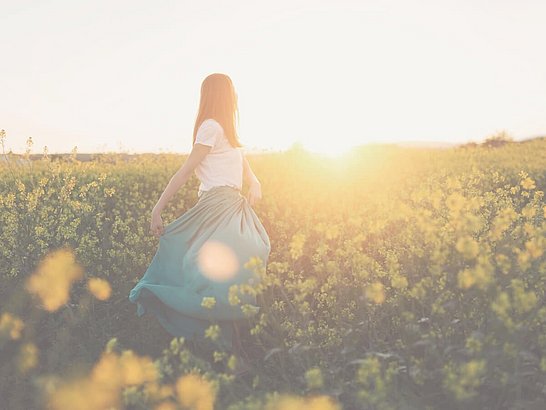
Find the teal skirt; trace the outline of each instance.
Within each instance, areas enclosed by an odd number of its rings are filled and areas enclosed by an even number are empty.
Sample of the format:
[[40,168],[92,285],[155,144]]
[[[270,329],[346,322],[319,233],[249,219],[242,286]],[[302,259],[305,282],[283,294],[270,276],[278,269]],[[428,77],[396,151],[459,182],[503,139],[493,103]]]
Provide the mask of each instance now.
[[231,285],[243,285],[238,289],[259,284],[261,278],[256,267],[256,261],[264,270],[270,253],[270,242],[267,232],[252,208],[238,189],[227,186],[219,186],[203,192],[194,206],[165,227],[156,252],[144,275],[130,292],[129,300],[137,305],[137,313],[139,317],[148,312],[152,313],[171,335],[199,341],[204,339],[206,329],[213,324],[218,324],[217,338],[209,334],[209,339],[231,350],[234,322],[247,319],[259,311],[255,292],[230,292]]

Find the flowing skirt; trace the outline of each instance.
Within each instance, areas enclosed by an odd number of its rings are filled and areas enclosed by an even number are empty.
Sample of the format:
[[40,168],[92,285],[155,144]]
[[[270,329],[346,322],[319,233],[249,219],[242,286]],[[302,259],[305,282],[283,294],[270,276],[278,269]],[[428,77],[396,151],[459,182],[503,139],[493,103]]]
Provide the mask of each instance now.
[[220,331],[215,341],[227,348],[232,349],[233,322],[247,318],[259,311],[254,292],[236,292],[239,303],[235,302],[229,288],[233,285],[253,286],[260,283],[260,276],[255,269],[246,262],[261,261],[262,270],[266,266],[270,251],[270,243],[268,234],[252,208],[238,189],[227,186],[219,186],[204,192],[193,207],[165,227],[164,232],[160,237],[157,251],[144,275],[130,292],[129,300],[137,305],[137,313],[139,317],[149,312],[155,315],[165,330],[174,336],[183,336],[188,339],[203,340],[207,328],[212,324],[218,324]]

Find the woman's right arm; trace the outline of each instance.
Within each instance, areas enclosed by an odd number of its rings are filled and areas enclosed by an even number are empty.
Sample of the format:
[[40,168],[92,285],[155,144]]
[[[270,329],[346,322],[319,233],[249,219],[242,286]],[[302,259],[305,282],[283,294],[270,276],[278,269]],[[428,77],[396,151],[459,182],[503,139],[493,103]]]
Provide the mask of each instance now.
[[163,222],[161,216],[162,211],[168,202],[181,186],[185,184],[190,177],[195,168],[210,151],[212,147],[205,144],[195,143],[190,154],[184,163],[176,173],[171,178],[168,184],[152,211],[150,227],[150,232],[158,237],[164,233]]
[[190,154],[184,163],[179,169],[171,178],[163,193],[154,207],[153,211],[161,213],[161,212],[172,197],[188,180],[197,166],[210,151],[212,147],[207,145],[195,143]]

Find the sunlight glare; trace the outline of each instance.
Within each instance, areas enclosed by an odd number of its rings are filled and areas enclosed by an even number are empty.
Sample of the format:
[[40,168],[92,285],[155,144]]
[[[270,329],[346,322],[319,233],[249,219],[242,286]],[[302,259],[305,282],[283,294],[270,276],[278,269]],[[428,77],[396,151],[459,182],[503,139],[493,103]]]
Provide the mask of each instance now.
[[344,144],[343,141],[329,141],[329,143],[327,138],[323,138],[309,143],[307,141],[302,144],[305,150],[310,153],[331,158],[340,158],[348,154],[352,149],[354,147],[347,143]]
[[239,268],[239,264],[237,256],[231,248],[222,242],[214,240],[207,240],[200,249],[198,255],[198,265],[205,276],[214,281],[226,281],[233,277]]

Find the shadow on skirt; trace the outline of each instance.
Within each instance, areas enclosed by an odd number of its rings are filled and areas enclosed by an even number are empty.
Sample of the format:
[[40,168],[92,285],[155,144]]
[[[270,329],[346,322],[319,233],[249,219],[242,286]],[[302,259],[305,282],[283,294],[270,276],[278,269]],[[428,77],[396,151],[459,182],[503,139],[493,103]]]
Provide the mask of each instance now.
[[[245,320],[259,311],[256,301],[256,295],[248,292],[235,292],[236,286],[232,290],[230,299],[230,288],[234,285],[258,285],[261,280],[260,274],[251,267],[245,267],[246,263],[252,260],[261,262],[264,269],[270,253],[270,242],[266,231],[256,214],[239,190],[228,186],[220,186],[204,192],[193,207],[165,227],[164,232],[160,237],[157,251],[143,276],[130,292],[129,300],[137,305],[137,316],[142,316],[147,313],[155,315],[161,324],[171,335],[197,341],[205,339],[205,330],[212,324],[220,326],[216,343],[226,349],[232,349],[233,323]],[[245,305],[247,316],[242,310]],[[234,303],[238,297],[239,303]]]

